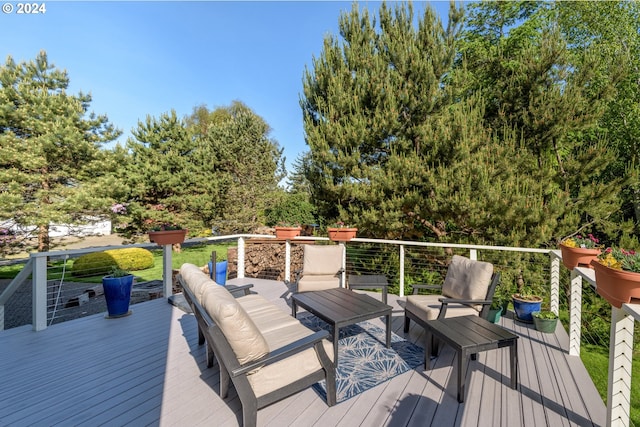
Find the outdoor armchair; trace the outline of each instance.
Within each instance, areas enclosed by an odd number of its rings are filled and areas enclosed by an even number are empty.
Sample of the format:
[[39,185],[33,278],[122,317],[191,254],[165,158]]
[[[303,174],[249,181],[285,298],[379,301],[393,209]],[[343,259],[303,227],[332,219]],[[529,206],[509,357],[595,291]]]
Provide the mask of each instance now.
[[343,248],[341,245],[304,245],[303,268],[296,272],[296,276],[294,292],[301,292],[316,291],[342,287],[342,276],[344,271],[342,266]]
[[[430,320],[469,315],[477,315],[486,319],[500,276],[500,272],[495,272],[491,263],[473,260],[458,255],[454,255],[448,267],[447,273],[442,286],[422,285],[413,285],[414,294],[406,297],[404,332],[409,332],[410,320],[414,320],[424,328],[424,322]],[[440,294],[424,295],[417,294],[422,289],[440,289]]]

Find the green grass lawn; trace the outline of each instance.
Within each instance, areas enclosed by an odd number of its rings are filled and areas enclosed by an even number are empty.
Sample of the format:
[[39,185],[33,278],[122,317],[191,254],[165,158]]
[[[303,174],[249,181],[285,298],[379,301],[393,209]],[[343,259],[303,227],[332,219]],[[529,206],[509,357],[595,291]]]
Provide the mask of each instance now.
[[[594,345],[581,345],[581,358],[583,362],[602,398],[606,404],[608,379],[608,362],[609,356],[607,348]],[[633,425],[640,426],[640,351],[634,351],[632,366],[633,377],[631,385],[630,419]]]
[[[172,268],[177,269],[184,263],[190,263],[200,266],[206,265],[211,258],[211,251],[217,251],[216,261],[222,261],[227,259],[227,248],[236,246],[234,242],[228,244],[201,244],[187,247],[183,247],[181,252],[173,252],[172,257]],[[65,266],[64,261],[56,261],[49,264],[47,274],[49,280],[60,279],[64,273],[64,280],[71,281],[78,281],[90,283],[101,283],[102,276],[76,278],[70,275],[73,262],[68,260]],[[162,257],[163,251],[160,249],[151,251],[154,257],[154,266],[148,269],[136,271],[132,272],[141,281],[157,280],[162,279],[163,261]],[[17,264],[13,265],[0,267],[0,279],[13,279],[22,269],[25,264]]]

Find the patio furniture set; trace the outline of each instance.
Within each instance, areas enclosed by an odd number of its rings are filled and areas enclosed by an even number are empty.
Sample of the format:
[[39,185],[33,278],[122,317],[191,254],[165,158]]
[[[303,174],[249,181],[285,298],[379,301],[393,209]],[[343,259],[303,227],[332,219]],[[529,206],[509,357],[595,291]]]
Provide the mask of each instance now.
[[[309,245],[305,247],[302,270],[297,273],[291,296],[292,317],[288,315],[261,296],[250,293],[251,285],[236,287],[219,286],[194,265],[186,264],[181,267],[179,279],[184,289],[185,297],[198,321],[199,344],[207,344],[207,366],[212,366],[215,357],[220,366],[220,396],[225,398],[231,380],[242,402],[244,426],[251,426],[257,423],[257,410],[309,387],[318,381],[326,380],[327,406],[336,404],[335,376],[338,363],[338,341],[340,328],[374,318],[385,317],[386,347],[390,348],[392,307],[386,304],[388,283],[383,275],[350,275],[348,279],[349,289],[342,284],[342,245],[319,246]],[[404,332],[408,332],[411,319],[425,329],[424,370],[430,369],[430,356],[437,356],[439,342],[449,345],[457,352],[458,361],[457,400],[464,402],[466,365],[469,357],[474,358],[478,352],[505,347],[510,347],[511,388],[517,388],[517,336],[485,319],[500,275],[491,264],[454,256],[450,262],[440,295],[409,295],[406,300]],[[296,318],[299,307],[331,325],[332,341],[328,340],[330,334],[326,331],[315,332],[305,326]],[[382,289],[381,301],[353,289]],[[414,293],[422,287],[414,285]]]

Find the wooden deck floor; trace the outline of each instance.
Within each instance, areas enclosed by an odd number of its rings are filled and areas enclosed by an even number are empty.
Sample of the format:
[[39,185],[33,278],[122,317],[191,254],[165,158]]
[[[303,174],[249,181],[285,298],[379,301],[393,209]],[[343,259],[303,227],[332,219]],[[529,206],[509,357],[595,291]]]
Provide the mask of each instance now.
[[[27,326],[0,332],[0,426],[121,426],[125,425],[200,426],[237,426],[241,421],[240,403],[233,388],[228,399],[220,400],[217,367],[206,369],[204,348],[197,345],[197,329],[194,317],[160,299],[134,305],[132,315],[121,319],[107,319],[101,314],[53,325],[43,332],[34,332]],[[579,359],[567,355],[567,335],[559,328],[556,334],[540,334],[529,326],[503,318],[502,325],[520,335],[519,346],[520,387],[517,391],[509,387],[508,349],[480,353],[477,361],[470,362],[467,374],[467,399],[462,405],[456,401],[456,371],[453,352],[446,346],[432,364],[433,369],[425,372],[419,367],[331,408],[310,389],[258,411],[258,424],[262,426],[486,426],[532,426],[605,425],[606,409]],[[282,297],[288,291],[283,283],[255,279],[255,290],[290,311]],[[395,333],[402,336],[403,300],[390,295],[388,302],[394,306],[393,324]],[[422,345],[423,333],[415,324],[406,337]]]

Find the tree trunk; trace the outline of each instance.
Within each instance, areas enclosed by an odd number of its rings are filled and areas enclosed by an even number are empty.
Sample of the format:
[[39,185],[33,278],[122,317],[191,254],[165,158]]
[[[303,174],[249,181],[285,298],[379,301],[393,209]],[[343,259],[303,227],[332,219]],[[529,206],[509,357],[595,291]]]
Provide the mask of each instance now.
[[50,247],[49,225],[42,225],[42,224],[38,226],[38,252],[44,252],[49,251]]

